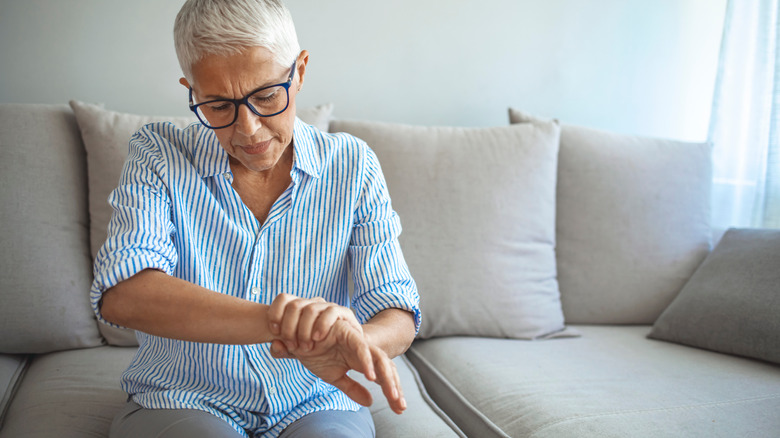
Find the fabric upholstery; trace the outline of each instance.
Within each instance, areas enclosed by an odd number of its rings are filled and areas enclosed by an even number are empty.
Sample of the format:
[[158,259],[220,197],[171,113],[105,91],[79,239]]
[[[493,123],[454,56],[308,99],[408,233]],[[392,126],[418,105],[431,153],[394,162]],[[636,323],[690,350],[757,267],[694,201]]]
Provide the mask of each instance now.
[[418,370],[431,396],[456,422],[469,437],[581,437],[620,436],[643,437],[674,436],[697,437],[774,436],[780,427],[780,368],[771,364],[648,339],[649,326],[573,326],[582,332],[582,338],[560,339],[543,342],[455,337],[416,341],[407,355]]
[[[135,353],[136,348],[107,347],[54,353],[39,357],[32,362],[8,412],[5,425],[0,431],[0,438],[47,438],[51,437],[78,438],[87,436],[102,437],[107,436],[110,424],[115,414],[125,405],[126,395],[119,387],[120,376]],[[463,436],[446,424],[449,420],[428,401],[412,370],[402,356],[394,360],[399,372],[408,404],[408,411],[402,416],[395,415],[389,407],[378,385],[367,382],[359,375],[353,377],[367,385],[372,394],[374,402],[370,409],[376,425],[377,437],[399,436],[454,437]]]
[[0,354],[0,429],[2,427],[6,412],[14,396],[26,369],[29,359],[27,355],[14,355]]
[[30,365],[14,400],[7,413],[4,427],[0,431],[0,438],[25,437],[32,438],[57,437],[65,438],[106,437],[114,414],[125,404],[127,396],[119,386],[120,376],[137,349],[105,346],[98,348],[57,352],[38,357]]
[[[187,117],[169,117],[136,115],[107,110],[103,106],[75,101],[71,101],[70,105],[77,118],[87,155],[89,187],[90,237],[91,254],[93,259],[106,239],[107,228],[112,212],[107,200],[112,190],[116,188],[127,153],[130,137],[142,126],[149,123],[161,121],[168,121],[181,128],[198,121],[194,115]],[[298,109],[297,114],[304,121],[327,131],[333,107],[331,103],[315,107]],[[138,345],[133,330],[115,328],[100,322],[99,327],[101,333],[111,345],[126,346]]]
[[3,226],[0,235],[0,292],[2,299],[0,310],[0,353],[43,353],[57,350],[98,346],[102,343],[88,300],[92,271],[89,249],[86,167],[84,154],[75,120],[67,106],[4,104],[0,106],[0,169],[4,183],[0,188],[0,222]]
[[780,364],[780,230],[740,229],[730,229],[723,237],[719,244],[698,269],[680,293],[654,324],[650,337],[721,352],[761,359]]
[[[563,311],[568,324],[652,324],[682,288],[709,251],[711,235],[710,223],[711,149],[708,143],[692,143],[617,134],[562,123],[557,186],[557,265]],[[515,123],[533,122],[540,119],[510,108],[510,122]]]
[[373,404],[370,408],[375,424],[377,437],[387,436],[410,437],[414,436],[429,437],[465,437],[455,424],[430,398],[417,372],[404,355],[393,359],[397,368],[405,398],[407,402],[407,410],[400,416],[394,413],[390,408],[381,390],[380,386],[367,380],[362,374],[352,372],[351,377],[370,390],[373,400]]
[[485,128],[423,127],[374,122],[336,120],[331,123],[331,131],[350,133],[366,141],[378,156],[388,185],[393,207],[400,216],[403,229],[400,241],[408,265],[419,290],[423,315],[420,337],[459,335],[523,338],[538,338],[564,329],[555,269],[555,183],[559,129],[556,123],[544,122],[507,127]]

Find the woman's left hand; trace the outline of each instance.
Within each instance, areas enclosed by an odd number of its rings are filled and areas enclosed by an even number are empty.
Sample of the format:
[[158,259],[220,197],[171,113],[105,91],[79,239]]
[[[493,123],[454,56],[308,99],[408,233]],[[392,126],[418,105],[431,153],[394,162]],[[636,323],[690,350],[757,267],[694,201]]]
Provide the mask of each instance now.
[[369,381],[374,381],[381,386],[392,410],[399,414],[407,408],[396,367],[385,351],[369,342],[352,310],[320,298],[306,299],[287,294],[280,294],[274,300],[268,312],[270,332],[277,338],[272,342],[271,353],[276,358],[292,358],[298,360],[318,377],[340,389],[357,403],[367,406],[372,403],[369,391],[346,374],[351,369],[363,373]]
[[273,336],[284,344],[288,351],[305,351],[314,349],[314,344],[325,339],[336,321],[345,321],[362,334],[362,327],[351,310],[347,308],[331,302],[327,302],[322,298],[307,299],[288,294],[280,294],[273,301],[268,311],[269,328]]
[[348,376],[348,371],[353,370],[363,373],[369,381],[373,381],[381,387],[391,409],[399,415],[407,408],[396,366],[383,350],[377,346],[370,345],[366,337],[351,324],[343,320],[336,320],[326,338],[315,343],[315,348],[309,349],[287,350],[282,343],[275,341],[271,347],[272,356],[279,358],[293,358],[298,360],[312,373],[341,390],[354,401],[364,406],[371,406],[372,398],[369,390]]

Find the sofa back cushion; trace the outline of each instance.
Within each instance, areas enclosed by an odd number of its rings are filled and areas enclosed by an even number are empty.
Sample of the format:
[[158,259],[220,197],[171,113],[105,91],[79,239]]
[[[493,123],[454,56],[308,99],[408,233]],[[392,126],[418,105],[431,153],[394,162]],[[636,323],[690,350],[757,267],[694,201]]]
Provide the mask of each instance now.
[[66,105],[50,105],[1,104],[0,109],[0,173],[4,182],[0,187],[0,222],[2,226],[0,233],[0,292],[2,299],[0,310],[0,353],[41,353],[67,349],[99,346],[102,341],[88,299],[88,293],[92,277],[92,265],[89,250],[86,167],[85,156],[75,119]]
[[[557,187],[557,264],[563,310],[568,324],[652,324],[678,293],[709,252],[711,237],[710,224],[711,148],[708,143],[693,143],[625,135],[562,124]],[[510,122],[515,123],[533,122],[540,119],[510,108]]]
[[366,141],[379,157],[395,211],[399,214],[403,228],[399,241],[420,294],[423,319],[419,337],[463,335],[520,338],[538,338],[562,331],[564,327],[555,270],[555,178],[559,137],[559,125],[546,122],[516,126],[485,128],[425,127],[384,123],[339,120],[331,123],[331,131],[350,133]]
[[[110,194],[117,186],[127,153],[131,136],[144,125],[149,123],[167,121],[181,128],[198,121],[194,115],[173,117],[138,115],[107,110],[101,105],[72,101],[70,105],[76,116],[86,149],[89,189],[90,240],[92,260],[106,240],[108,224],[113,211],[107,201]],[[327,130],[332,111],[332,104],[326,104],[315,107],[298,109],[298,116],[305,122],[313,124],[322,130]],[[116,328],[100,323],[100,331],[110,345],[127,346],[138,345],[134,331]]]

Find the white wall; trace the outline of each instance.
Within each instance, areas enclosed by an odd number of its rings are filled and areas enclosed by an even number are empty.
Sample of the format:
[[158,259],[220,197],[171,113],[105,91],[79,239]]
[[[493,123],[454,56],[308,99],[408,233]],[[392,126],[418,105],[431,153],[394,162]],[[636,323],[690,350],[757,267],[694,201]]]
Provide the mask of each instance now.
[[[563,121],[622,132],[694,140],[706,138],[726,0],[286,0],[296,22],[301,45],[312,53],[300,106],[333,101],[338,117],[382,120],[419,124],[482,126],[507,124],[506,107],[513,106],[544,116],[557,117]],[[64,103],[71,99],[105,103],[108,108],[127,112],[180,115],[187,113],[185,91],[177,82],[180,75],[172,44],[172,22],[183,0],[0,0],[0,102]]]

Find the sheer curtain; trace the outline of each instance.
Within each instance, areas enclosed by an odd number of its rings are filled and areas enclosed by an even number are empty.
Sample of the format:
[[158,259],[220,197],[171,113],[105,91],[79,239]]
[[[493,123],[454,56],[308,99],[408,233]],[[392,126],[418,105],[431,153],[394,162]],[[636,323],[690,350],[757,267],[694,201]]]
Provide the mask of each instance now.
[[780,227],[780,33],[778,29],[778,16],[780,0],[728,0],[709,134],[709,139],[714,143],[713,176],[713,227],[722,229],[730,227]]

